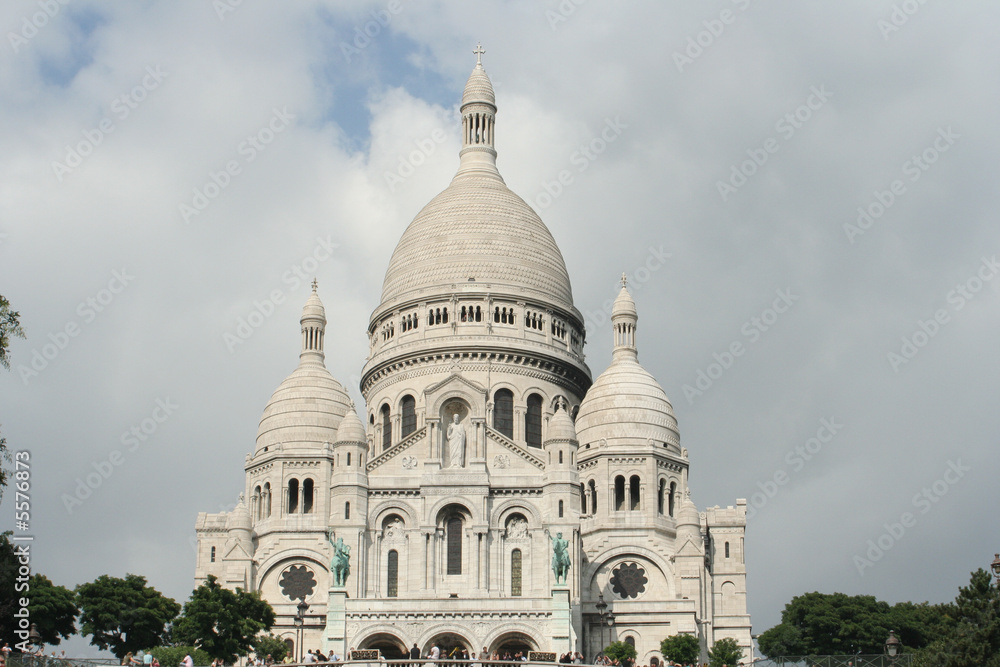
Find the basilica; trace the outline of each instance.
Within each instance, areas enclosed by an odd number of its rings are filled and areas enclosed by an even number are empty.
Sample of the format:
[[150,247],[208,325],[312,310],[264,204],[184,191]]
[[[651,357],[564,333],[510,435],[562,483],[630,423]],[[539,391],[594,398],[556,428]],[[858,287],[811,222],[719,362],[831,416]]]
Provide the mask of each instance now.
[[408,648],[481,651],[581,652],[589,663],[613,640],[633,644],[643,665],[658,657],[661,639],[681,633],[699,637],[704,654],[718,638],[733,637],[752,656],[744,558],[746,500],[700,512],[690,499],[688,450],[681,445],[673,408],[659,384],[639,363],[638,312],[624,279],[611,311],[611,331],[591,344],[614,346],[611,365],[594,380],[584,360],[585,330],[561,251],[537,213],[507,187],[496,166],[494,90],[479,56],[461,97],[462,145],[458,170],[450,184],[420,211],[402,234],[386,270],[381,298],[368,323],[369,353],[360,378],[365,405],[356,407],[324,363],[325,312],[316,283],[302,310],[299,366],[276,388],[261,417],[255,448],[245,458],[245,487],[235,510],[197,515],[196,586],[213,574],[225,587],[259,591],[278,615],[273,632],[295,647],[343,654],[350,649],[378,649],[385,658],[402,657]]

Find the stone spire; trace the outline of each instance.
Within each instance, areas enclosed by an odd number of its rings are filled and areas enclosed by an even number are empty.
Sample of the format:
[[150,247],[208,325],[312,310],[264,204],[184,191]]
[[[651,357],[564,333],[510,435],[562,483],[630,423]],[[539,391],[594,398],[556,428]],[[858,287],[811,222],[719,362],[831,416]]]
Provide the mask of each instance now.
[[324,365],[325,358],[323,345],[324,341],[326,320],[324,307],[317,293],[318,284],[315,278],[312,283],[312,291],[304,306],[300,321],[302,334],[302,350],[300,354],[300,365],[309,364],[315,364]]
[[638,316],[635,304],[627,288],[627,277],[623,272],[621,282],[621,289],[613,304],[611,318],[614,335],[613,362],[625,359],[637,360],[636,329]]
[[465,86],[461,106],[463,139],[460,154],[461,161],[458,175],[472,173],[500,178],[496,165],[496,154],[494,138],[495,115],[497,111],[493,86],[482,64],[482,56],[485,52],[479,44],[473,53],[477,55],[477,62]]

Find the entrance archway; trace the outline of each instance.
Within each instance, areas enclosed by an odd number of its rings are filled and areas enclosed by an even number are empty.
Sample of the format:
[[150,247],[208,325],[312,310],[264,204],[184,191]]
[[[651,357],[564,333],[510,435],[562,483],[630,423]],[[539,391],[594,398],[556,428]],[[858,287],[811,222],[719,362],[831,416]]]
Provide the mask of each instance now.
[[501,659],[507,659],[508,655],[512,660],[519,652],[526,658],[529,651],[533,651],[538,650],[535,642],[532,638],[525,634],[520,632],[511,632],[500,636],[494,641],[490,651],[499,653]]
[[378,649],[382,657],[388,660],[404,659],[408,659],[408,652],[402,640],[389,633],[378,633],[364,640],[358,648],[365,649]]
[[462,648],[469,651],[469,657],[473,656],[474,647],[466,638],[456,633],[446,632],[435,636],[424,646],[424,655],[428,654],[432,647],[436,645],[440,650],[440,658],[446,658],[459,659]]

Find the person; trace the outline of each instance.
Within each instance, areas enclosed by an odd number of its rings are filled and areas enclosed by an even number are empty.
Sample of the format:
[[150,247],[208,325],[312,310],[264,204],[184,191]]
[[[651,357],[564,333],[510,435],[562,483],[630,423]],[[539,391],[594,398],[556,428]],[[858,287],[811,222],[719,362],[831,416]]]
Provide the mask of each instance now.
[[265,659],[264,664],[267,667],[271,667],[273,666],[275,661],[273,659],[271,654],[267,654]]
[[432,646],[430,653],[430,658],[433,660],[438,660],[440,657],[440,648],[436,644]]
[[420,650],[415,642],[411,648],[410,647],[409,654],[409,660],[420,660]]
[[488,651],[486,646],[483,646],[482,651],[479,653],[478,658],[481,661],[486,661],[490,659],[490,654]]
[[316,657],[314,654],[312,649],[309,649],[306,654],[303,658],[302,662],[311,664],[316,662]]
[[193,659],[189,653],[185,655],[185,656],[182,662],[183,667],[194,667],[194,663]]
[[330,661],[327,656],[323,654],[321,650],[317,649],[314,654],[317,662],[322,663]]
[[283,660],[282,659],[283,664],[291,664],[295,662],[294,658],[291,653],[292,652],[286,652],[286,654]]

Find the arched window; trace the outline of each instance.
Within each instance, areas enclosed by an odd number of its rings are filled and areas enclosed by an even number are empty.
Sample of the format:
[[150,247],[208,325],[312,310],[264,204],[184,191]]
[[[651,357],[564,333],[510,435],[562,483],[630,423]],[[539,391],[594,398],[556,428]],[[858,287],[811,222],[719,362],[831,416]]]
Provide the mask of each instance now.
[[630,479],[630,510],[640,510],[640,478],[634,474]]
[[623,510],[625,506],[625,478],[620,475],[615,478],[614,488],[615,498],[615,510],[618,511]]
[[386,593],[387,597],[397,597],[398,593],[398,553],[395,549],[388,552]]
[[525,417],[525,438],[526,444],[530,447],[540,448],[542,444],[542,409],[543,401],[542,397],[537,394],[531,394],[527,400],[527,411]]
[[210,558],[210,562],[214,563],[215,561],[216,563],[216,547],[212,545],[211,549]]
[[626,644],[630,645],[634,650],[635,646],[635,638],[632,636],[626,636],[625,641]]
[[586,492],[584,483],[581,482],[579,486],[580,500],[580,510],[582,514],[587,514]]
[[307,479],[303,481],[302,490],[302,513],[311,513],[313,509],[314,493],[314,484],[312,479]]
[[351,452],[347,452],[346,457],[346,466],[350,468],[352,460]]
[[271,486],[269,482],[264,484],[262,495],[262,501],[264,508],[264,518],[271,516]]
[[447,540],[447,575],[462,574],[462,541],[463,523],[460,517],[456,516],[449,519],[446,524]]
[[669,493],[668,504],[669,516],[674,517],[675,507],[676,483],[672,482],[669,488]]
[[665,505],[666,485],[666,479],[660,479],[658,486],[657,505],[657,510],[660,515],[664,514]]
[[401,437],[405,437],[416,431],[415,399],[408,395],[403,397],[401,404]]
[[294,640],[290,638],[283,640],[287,648],[286,655],[293,656],[295,655],[294,646]]
[[561,518],[564,516],[564,501],[559,499],[558,504],[558,517]]
[[350,506],[350,502],[345,502],[344,509],[344,517],[345,521],[350,519],[351,510]]
[[598,511],[598,494],[595,481],[590,479],[589,484],[589,488],[591,500],[591,514],[596,515]]
[[511,596],[521,596],[522,592],[522,553],[520,549],[514,549],[511,554]]
[[287,505],[289,514],[296,513],[298,509],[299,493],[299,483],[297,479],[290,479],[288,487],[288,501]]
[[728,559],[730,558],[730,546],[729,542],[725,542],[724,548],[725,554],[725,558]]
[[382,423],[382,444],[383,450],[387,449],[391,446],[392,436],[391,432],[390,411],[390,407],[386,404],[381,407]]
[[251,498],[251,516],[256,520],[260,520],[263,516],[263,512],[262,491],[259,485],[254,488]]
[[513,411],[513,393],[507,389],[500,389],[495,392],[494,399],[493,428],[507,437],[513,439],[514,422]]

